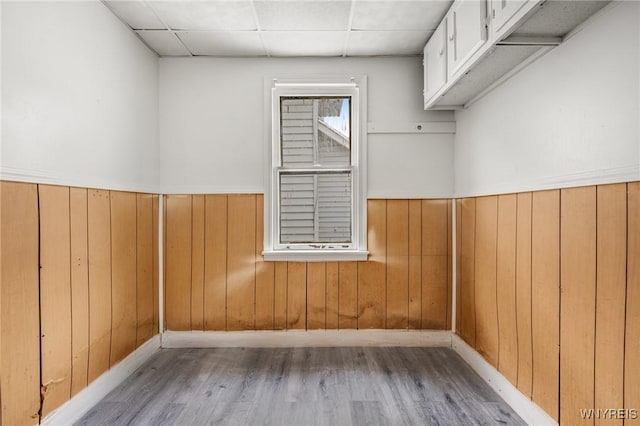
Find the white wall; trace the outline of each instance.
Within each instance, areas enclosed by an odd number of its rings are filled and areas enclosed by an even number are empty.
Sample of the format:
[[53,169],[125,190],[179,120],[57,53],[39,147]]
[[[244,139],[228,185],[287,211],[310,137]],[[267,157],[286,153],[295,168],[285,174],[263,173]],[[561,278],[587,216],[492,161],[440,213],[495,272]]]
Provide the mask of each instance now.
[[[160,58],[160,147],[161,191],[165,193],[233,193],[264,191],[264,147],[269,143],[264,134],[264,77],[276,75],[285,76],[323,74],[365,74],[368,79],[368,122],[373,123],[401,123],[454,120],[451,112],[424,112],[422,104],[422,66],[420,58],[397,58],[294,58],[288,59]],[[453,135],[411,134],[370,134],[368,139],[369,173],[369,197],[431,197],[450,196],[453,189]]]
[[7,179],[126,190],[156,191],[158,178],[157,116],[158,102],[158,58],[99,1],[75,2],[2,2],[2,113],[1,179]]
[[636,2],[623,2],[598,17],[578,34],[531,65],[468,109],[456,112],[455,161],[455,189],[457,197],[584,185],[589,184],[640,180],[640,4]]

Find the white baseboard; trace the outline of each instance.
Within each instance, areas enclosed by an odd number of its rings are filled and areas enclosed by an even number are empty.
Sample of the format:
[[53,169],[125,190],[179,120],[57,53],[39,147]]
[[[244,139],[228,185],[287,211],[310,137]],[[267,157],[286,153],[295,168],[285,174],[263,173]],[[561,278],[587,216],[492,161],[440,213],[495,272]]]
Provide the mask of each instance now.
[[491,388],[498,393],[513,410],[529,425],[541,426],[552,425],[556,426],[559,424],[541,408],[530,399],[523,394],[477,352],[457,335],[452,335],[452,347],[479,376],[488,383]]
[[451,347],[451,333],[447,331],[417,331],[395,330],[333,330],[303,331],[289,330],[287,331],[250,331],[228,332],[182,332],[170,331],[163,333],[162,348],[198,348],[221,347],[341,347],[360,346],[379,347],[388,346],[438,346]]
[[52,412],[43,419],[41,425],[71,425],[77,421],[110,392],[128,377],[154,354],[160,349],[160,336],[156,335],[142,345],[120,362],[104,373],[64,404]]

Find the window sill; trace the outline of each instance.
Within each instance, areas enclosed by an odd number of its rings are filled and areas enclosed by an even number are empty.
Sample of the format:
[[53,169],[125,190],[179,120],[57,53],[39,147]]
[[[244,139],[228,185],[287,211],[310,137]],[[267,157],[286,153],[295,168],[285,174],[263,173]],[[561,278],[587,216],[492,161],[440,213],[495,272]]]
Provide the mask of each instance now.
[[265,261],[296,261],[305,262],[342,261],[366,261],[368,257],[369,252],[364,250],[302,250],[291,251],[279,250],[277,251],[263,251],[263,256]]

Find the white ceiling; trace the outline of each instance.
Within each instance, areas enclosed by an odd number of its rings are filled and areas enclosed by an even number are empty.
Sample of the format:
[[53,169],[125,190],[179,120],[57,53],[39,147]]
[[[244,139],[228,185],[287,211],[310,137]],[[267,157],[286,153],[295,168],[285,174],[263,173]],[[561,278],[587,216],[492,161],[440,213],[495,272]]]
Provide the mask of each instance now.
[[418,55],[453,1],[451,0],[185,0],[178,1],[156,0],[102,0],[106,5],[141,37],[146,44],[162,56],[349,56]]

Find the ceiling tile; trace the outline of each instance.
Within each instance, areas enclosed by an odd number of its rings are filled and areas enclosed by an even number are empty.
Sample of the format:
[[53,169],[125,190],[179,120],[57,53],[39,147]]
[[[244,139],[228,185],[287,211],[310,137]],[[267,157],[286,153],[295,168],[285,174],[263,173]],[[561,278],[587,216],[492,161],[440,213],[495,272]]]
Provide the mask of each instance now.
[[238,31],[257,30],[253,10],[249,1],[242,0],[224,1],[202,1],[185,0],[181,1],[154,1],[150,3],[164,23],[174,30],[223,30]]
[[191,55],[173,32],[165,30],[160,30],[156,31],[150,30],[148,31],[137,31],[137,32],[149,46],[157,52],[161,56],[188,56]]
[[256,0],[254,3],[261,30],[274,31],[299,30],[303,31],[326,30],[347,30],[351,6],[351,1],[326,0],[322,1],[272,1]]
[[391,55],[415,55],[421,53],[429,37],[432,32],[412,31],[352,31],[348,42],[347,53],[348,56],[368,56]]
[[355,1],[351,28],[355,30],[419,30],[423,31],[434,30],[440,22],[452,3],[450,0],[441,0],[379,1],[374,0],[370,1]]
[[266,48],[272,56],[342,56],[347,33],[340,31],[321,31],[317,32],[309,31],[274,31],[272,32],[263,32],[262,35]]
[[266,56],[260,36],[257,32],[244,31],[224,32],[210,32],[200,31],[198,32],[177,32],[179,37],[194,55],[223,56]]
[[137,30],[148,29],[164,29],[166,28],[157,17],[151,8],[147,6],[144,2],[135,0],[129,1],[115,0],[110,0],[105,2],[107,6],[115,14],[128,24],[132,28]]

